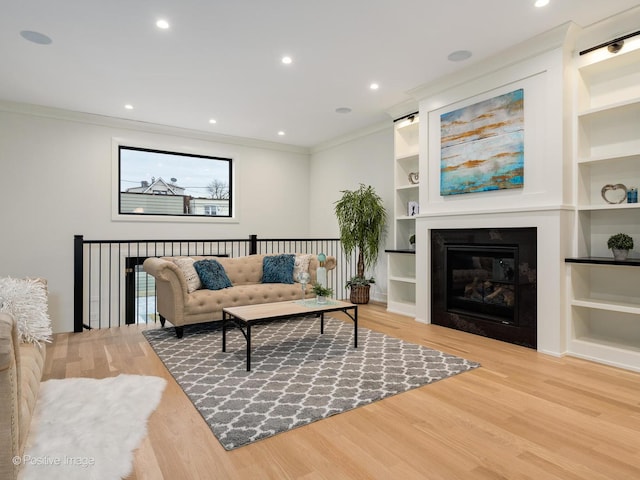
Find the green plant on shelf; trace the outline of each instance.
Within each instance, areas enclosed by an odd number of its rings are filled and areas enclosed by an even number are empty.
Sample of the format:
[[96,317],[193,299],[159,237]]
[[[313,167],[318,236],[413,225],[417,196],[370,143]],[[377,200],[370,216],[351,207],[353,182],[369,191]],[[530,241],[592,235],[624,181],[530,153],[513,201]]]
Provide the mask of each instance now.
[[632,250],[634,246],[633,238],[625,233],[617,233],[609,238],[607,242],[607,246],[609,249],[624,250]]

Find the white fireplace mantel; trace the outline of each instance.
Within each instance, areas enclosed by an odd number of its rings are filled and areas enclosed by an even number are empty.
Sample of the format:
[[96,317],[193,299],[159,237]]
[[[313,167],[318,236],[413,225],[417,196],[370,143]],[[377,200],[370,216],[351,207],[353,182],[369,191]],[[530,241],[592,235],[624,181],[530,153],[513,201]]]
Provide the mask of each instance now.
[[557,356],[565,354],[567,342],[567,321],[568,311],[566,305],[565,258],[569,256],[574,220],[573,209],[566,207],[516,208],[509,211],[481,211],[448,213],[423,213],[416,220],[416,263],[423,268],[416,268],[416,320],[426,323],[431,323],[431,297],[430,293],[431,275],[431,229],[510,228],[535,227],[537,231],[537,276],[538,280],[537,303],[538,320],[537,327],[537,351]]

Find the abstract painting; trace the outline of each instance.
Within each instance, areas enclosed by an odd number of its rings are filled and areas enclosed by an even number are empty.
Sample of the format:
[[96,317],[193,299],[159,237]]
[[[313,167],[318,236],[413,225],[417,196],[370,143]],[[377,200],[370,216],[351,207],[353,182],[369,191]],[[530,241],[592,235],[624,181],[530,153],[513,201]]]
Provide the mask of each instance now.
[[441,181],[440,190],[441,196],[504,189],[522,188],[524,179],[524,93],[523,88],[441,115]]

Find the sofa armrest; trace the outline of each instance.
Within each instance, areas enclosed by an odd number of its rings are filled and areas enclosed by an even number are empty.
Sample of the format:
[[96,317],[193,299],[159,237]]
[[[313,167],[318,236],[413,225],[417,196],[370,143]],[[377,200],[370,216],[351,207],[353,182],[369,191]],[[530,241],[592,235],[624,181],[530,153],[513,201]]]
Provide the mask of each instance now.
[[18,466],[13,465],[12,458],[17,455],[21,455],[20,446],[20,417],[19,398],[20,370],[19,365],[17,327],[13,317],[5,313],[0,313],[0,453],[0,478],[15,479],[18,474]]
[[184,324],[184,307],[187,301],[188,293],[186,280],[180,269],[174,262],[162,258],[150,257],[145,260],[143,264],[143,270],[147,273],[151,275],[156,279],[157,299],[157,310],[160,315],[169,321],[175,326],[179,326]]

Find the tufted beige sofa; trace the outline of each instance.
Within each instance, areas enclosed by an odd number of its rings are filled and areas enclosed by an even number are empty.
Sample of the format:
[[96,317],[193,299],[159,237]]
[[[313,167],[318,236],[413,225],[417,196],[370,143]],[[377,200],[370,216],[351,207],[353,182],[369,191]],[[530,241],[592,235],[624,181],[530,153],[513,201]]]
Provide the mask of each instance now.
[[[222,265],[233,286],[220,290],[200,289],[188,294],[186,279],[182,272],[174,262],[178,257],[151,257],[145,260],[143,267],[144,271],[156,278],[157,294],[157,310],[161,317],[161,325],[167,320],[176,327],[176,334],[180,339],[183,334],[183,326],[192,324],[222,320],[222,309],[227,307],[293,300],[302,298],[302,288],[300,284],[262,283],[262,269],[264,254],[238,257],[214,257],[190,256],[196,260],[213,257]],[[307,286],[306,297],[312,297],[311,287],[316,280],[316,274],[319,263],[316,256],[312,256],[309,268],[310,282]],[[328,255],[324,267],[329,271],[336,267],[336,258]]]
[[19,464],[13,462],[14,457],[21,457],[23,454],[40,386],[43,371],[46,352],[44,345],[20,343],[18,339],[17,324],[14,318],[6,313],[0,313],[0,479],[18,479]]

